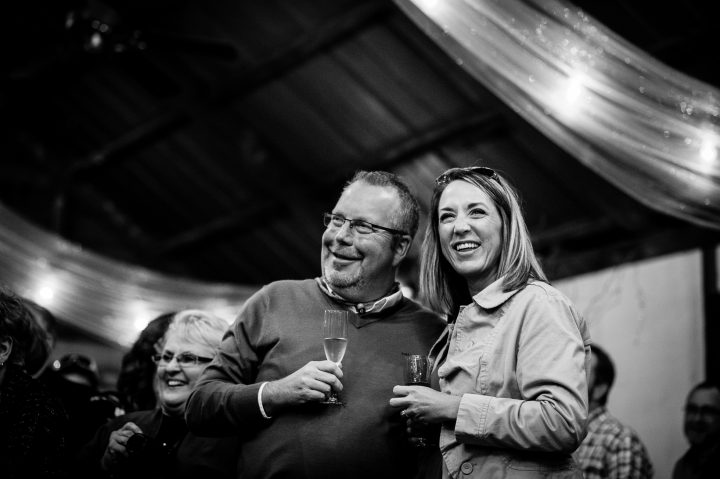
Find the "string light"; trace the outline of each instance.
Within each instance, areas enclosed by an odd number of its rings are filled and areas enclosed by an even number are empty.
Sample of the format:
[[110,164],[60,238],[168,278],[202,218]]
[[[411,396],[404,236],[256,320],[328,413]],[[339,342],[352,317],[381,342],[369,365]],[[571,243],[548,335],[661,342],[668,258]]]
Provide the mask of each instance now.
[[717,140],[714,135],[710,133],[706,133],[702,139],[699,153],[699,157],[701,161],[701,165],[709,167],[714,163],[717,158],[717,148],[718,144]]
[[590,97],[589,90],[587,86],[589,81],[587,75],[580,72],[575,71],[557,83],[553,95],[551,96],[549,108],[559,117],[566,121],[577,121],[580,117],[580,113],[585,109]]
[[[662,65],[609,30],[579,9],[564,1],[520,0],[492,1],[444,0],[441,7],[428,0],[395,0],[396,4],[452,58],[463,58],[462,66],[496,96],[559,146],[625,193],[663,213],[709,228],[720,229],[720,187],[717,151],[720,141],[715,133],[703,140],[707,118],[717,119],[720,93],[717,89]],[[689,138],[691,143],[679,144],[681,138]],[[482,35],[477,34],[479,26],[484,26]],[[439,27],[444,35],[436,34]]]
[[39,275],[37,282],[29,294],[30,298],[37,303],[47,308],[53,307],[56,299],[57,279],[53,274],[45,272]]

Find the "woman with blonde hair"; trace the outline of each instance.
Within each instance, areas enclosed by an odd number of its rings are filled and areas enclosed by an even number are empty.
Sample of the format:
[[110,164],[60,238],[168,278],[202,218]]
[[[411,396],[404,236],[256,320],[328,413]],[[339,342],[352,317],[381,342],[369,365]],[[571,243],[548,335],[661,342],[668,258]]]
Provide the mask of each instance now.
[[441,424],[436,462],[425,468],[425,477],[524,477],[583,478],[570,453],[583,441],[588,410],[586,369],[589,359],[590,341],[586,325],[569,300],[549,284],[535,256],[516,192],[500,174],[486,167],[452,168],[437,178],[422,252],[421,291],[431,306],[450,319],[447,329],[430,351],[434,363],[430,387],[396,385],[391,405],[401,409],[411,429],[416,423]]
[[236,438],[207,438],[195,436],[188,431],[183,418],[186,400],[205,367],[213,360],[228,323],[208,312],[200,310],[183,310],[174,315],[162,340],[160,353],[155,356],[157,367],[156,378],[157,406],[154,410],[138,411],[117,418],[100,428],[94,439],[81,451],[80,458],[86,477],[139,478],[150,477],[154,479],[202,477],[235,477],[238,442]]

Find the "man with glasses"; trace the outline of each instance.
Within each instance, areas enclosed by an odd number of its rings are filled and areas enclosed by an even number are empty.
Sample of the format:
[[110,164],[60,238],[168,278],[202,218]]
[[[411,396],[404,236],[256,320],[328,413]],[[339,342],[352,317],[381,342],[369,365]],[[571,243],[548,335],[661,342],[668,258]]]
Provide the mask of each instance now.
[[685,436],[690,444],[690,448],[676,463],[673,474],[673,479],[694,479],[715,478],[720,470],[720,387],[717,383],[706,381],[695,386],[688,396],[685,408],[684,425]]
[[[332,212],[325,214],[321,254],[321,278],[293,281],[278,281],[265,286],[248,300],[224,339],[217,357],[204,372],[188,402],[185,416],[191,430],[202,435],[240,434],[243,442],[238,478],[287,477],[300,478],[413,477],[417,466],[417,453],[407,442],[404,419],[387,405],[394,385],[403,382],[403,353],[426,353],[445,325],[438,316],[403,296],[395,277],[400,262],[406,257],[418,225],[418,205],[406,186],[393,174],[375,171],[357,173],[345,187]],[[323,312],[329,309],[349,310],[348,345],[341,367],[324,359],[322,335]],[[331,389],[339,392],[342,406],[323,404]]]

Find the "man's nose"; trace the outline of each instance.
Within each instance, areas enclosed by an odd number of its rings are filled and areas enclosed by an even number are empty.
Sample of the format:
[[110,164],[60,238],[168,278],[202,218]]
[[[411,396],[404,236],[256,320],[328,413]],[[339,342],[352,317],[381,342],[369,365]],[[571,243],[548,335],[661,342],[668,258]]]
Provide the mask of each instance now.
[[336,240],[346,243],[352,243],[353,235],[354,234],[350,226],[350,221],[345,221],[342,225],[337,231],[335,235]]

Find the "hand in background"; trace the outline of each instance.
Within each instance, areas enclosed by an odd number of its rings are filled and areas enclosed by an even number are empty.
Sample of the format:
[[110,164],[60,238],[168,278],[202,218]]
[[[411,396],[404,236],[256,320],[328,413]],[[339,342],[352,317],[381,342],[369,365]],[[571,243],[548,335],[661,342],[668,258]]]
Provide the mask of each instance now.
[[115,470],[126,461],[128,457],[127,444],[129,438],[135,434],[141,434],[144,432],[135,424],[129,421],[119,429],[114,431],[110,435],[108,444],[101,460],[101,465],[102,469],[109,472]]

